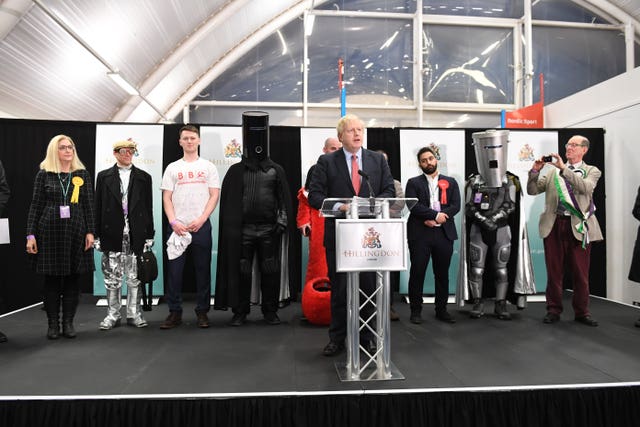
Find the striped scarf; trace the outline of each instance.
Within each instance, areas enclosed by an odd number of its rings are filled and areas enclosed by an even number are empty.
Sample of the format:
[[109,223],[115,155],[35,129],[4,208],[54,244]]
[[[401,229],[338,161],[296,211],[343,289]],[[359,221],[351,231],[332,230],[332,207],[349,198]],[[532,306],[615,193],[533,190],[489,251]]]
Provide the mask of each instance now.
[[[575,227],[578,232],[582,234],[582,247],[584,250],[589,243],[588,228],[587,220],[592,216],[595,211],[595,206],[592,198],[591,200],[588,212],[582,212],[580,209],[571,184],[567,182],[565,178],[560,179],[560,175],[557,169],[554,173],[554,185],[558,193],[560,203],[568,212],[577,217],[580,221]],[[583,171],[583,177],[586,177],[586,171]]]

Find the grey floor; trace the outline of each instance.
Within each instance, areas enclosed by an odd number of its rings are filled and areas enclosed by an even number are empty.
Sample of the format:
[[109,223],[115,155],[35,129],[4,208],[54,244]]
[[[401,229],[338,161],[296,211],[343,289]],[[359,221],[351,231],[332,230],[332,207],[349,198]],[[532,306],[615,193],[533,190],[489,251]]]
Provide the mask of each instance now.
[[78,338],[47,341],[45,313],[38,306],[0,317],[0,329],[9,336],[9,342],[0,345],[0,399],[27,396],[59,397],[64,396],[161,395],[245,393],[249,394],[276,393],[292,394],[313,392],[396,391],[486,387],[518,388],[640,383],[640,329],[633,326],[640,313],[637,308],[595,298],[591,302],[592,313],[600,322],[600,327],[592,328],[574,322],[568,293],[565,301],[568,308],[559,324],[543,325],[544,303],[531,303],[527,309],[517,312],[510,306],[514,318],[511,322],[499,321],[490,315],[478,320],[468,319],[466,309],[450,308],[459,321],[454,325],[437,322],[433,316],[433,305],[424,305],[422,326],[408,322],[409,307],[400,301],[394,304],[402,319],[391,324],[391,360],[404,376],[404,380],[343,383],[339,380],[334,363],[346,357],[330,358],[322,356],[321,351],[327,341],[326,328],[310,325],[302,319],[300,305],[296,303],[280,311],[281,326],[268,326],[263,320],[257,307],[244,327],[226,327],[230,312],[210,312],[212,326],[208,329],[196,328],[192,302],[185,303],[184,324],[173,330],[160,330],[158,326],[167,314],[166,305],[161,304],[145,314],[151,326],[143,329],[123,326],[110,331],[99,331],[97,326],[106,308],[93,306],[93,300],[81,304],[76,321]]

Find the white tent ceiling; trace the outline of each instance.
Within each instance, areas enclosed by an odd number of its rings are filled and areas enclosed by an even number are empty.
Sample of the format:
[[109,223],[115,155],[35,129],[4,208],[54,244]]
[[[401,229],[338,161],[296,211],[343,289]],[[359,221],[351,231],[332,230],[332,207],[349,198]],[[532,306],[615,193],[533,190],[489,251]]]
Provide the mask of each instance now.
[[[16,0],[0,0],[0,116],[23,118],[90,121],[155,122],[172,119],[191,100],[225,69],[272,32],[294,19],[298,19],[306,9],[323,2],[318,0]],[[619,22],[635,26],[636,37],[640,36],[640,0],[574,0],[582,6],[596,8]],[[118,72],[137,89],[139,95],[129,95],[106,75],[110,72]]]

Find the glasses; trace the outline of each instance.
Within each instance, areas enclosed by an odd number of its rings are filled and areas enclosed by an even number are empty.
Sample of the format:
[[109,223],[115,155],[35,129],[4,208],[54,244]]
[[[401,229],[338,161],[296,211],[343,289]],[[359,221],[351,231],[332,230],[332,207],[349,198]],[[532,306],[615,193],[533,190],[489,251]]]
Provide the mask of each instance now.
[[573,148],[586,146],[584,144],[568,143],[564,145],[566,146],[564,147],[569,148]]
[[132,148],[121,148],[117,150],[114,151],[121,155],[130,154],[130,155],[134,155],[136,151],[136,150]]
[[59,151],[63,151],[68,150],[72,151],[74,150],[74,146],[72,145],[59,145],[58,148]]

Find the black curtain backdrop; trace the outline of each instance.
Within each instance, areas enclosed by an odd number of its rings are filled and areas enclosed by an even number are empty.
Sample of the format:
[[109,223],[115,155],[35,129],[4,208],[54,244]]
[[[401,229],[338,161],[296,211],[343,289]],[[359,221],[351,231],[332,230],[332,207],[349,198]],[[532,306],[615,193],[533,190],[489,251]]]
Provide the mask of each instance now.
[[55,427],[101,427],[122,426],[143,427],[208,426],[267,427],[327,427],[331,426],[372,427],[598,427],[606,426],[636,427],[640,395],[640,387],[611,387],[605,388],[524,390],[514,391],[476,391],[382,394],[343,395],[256,397],[218,399],[180,399],[30,400],[0,401],[0,425],[16,427],[46,426]]
[[[400,154],[400,129],[396,128],[369,128],[367,131],[367,148],[374,151],[377,150],[382,150],[386,152],[389,160],[389,164],[393,178],[399,181],[401,177]],[[405,183],[403,183],[403,189],[404,187]]]
[[[47,121],[12,119],[0,119],[0,158],[4,165],[12,193],[6,213],[10,220],[11,245],[0,245],[0,312],[6,312],[41,301],[41,289],[42,279],[28,268],[25,247],[25,231],[34,178],[45,155],[46,147],[52,137],[59,134],[65,134],[71,137],[77,145],[78,155],[93,177],[95,173],[95,148],[96,122]],[[297,209],[296,191],[301,187],[300,134],[298,127],[272,126],[270,132],[271,158],[285,169],[288,176],[292,200]],[[604,172],[596,190],[594,197],[597,208],[596,215],[604,232],[606,210],[605,206],[604,129],[566,129],[559,131],[559,153],[564,155],[564,144],[572,134],[582,134],[590,139],[591,147],[584,160],[598,167]],[[381,149],[389,153],[391,172],[396,179],[400,178],[399,128],[369,128],[368,133],[368,148],[374,150]],[[591,290],[594,295],[606,296],[606,242],[595,244],[592,249],[591,278]],[[164,125],[163,166],[182,157],[182,150],[178,143],[178,132],[182,124]],[[468,129],[466,135],[466,175],[475,172],[475,159],[471,145],[471,133],[482,130]],[[81,292],[91,295],[93,290],[92,274],[81,278]],[[194,292],[191,267],[186,266],[185,292]],[[165,242],[167,228],[166,219],[163,214],[163,230],[156,230],[156,243]],[[301,240],[297,233],[291,248],[299,254]],[[300,280],[301,257],[297,256],[295,280]],[[154,191],[160,192],[160,181],[153,185]],[[297,290],[302,288],[297,282]]]
[[[9,218],[11,245],[0,245],[0,297],[4,303],[0,308],[3,313],[41,301],[42,277],[32,272],[28,266],[26,250],[26,221],[31,200],[34,178],[39,169],[39,164],[45,158],[47,145],[54,136],[64,134],[71,137],[76,144],[78,156],[93,177],[95,170],[95,147],[96,123],[86,122],[22,120],[18,119],[1,119],[0,124],[0,159],[3,163],[11,191],[11,195],[6,213]],[[92,292],[92,274],[87,274],[79,278],[82,292]]]

